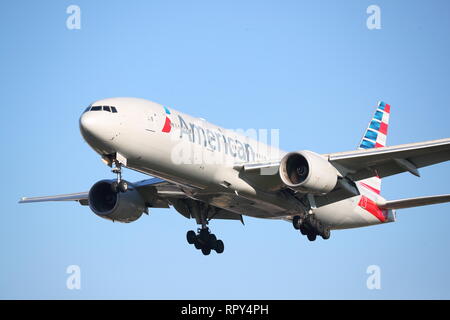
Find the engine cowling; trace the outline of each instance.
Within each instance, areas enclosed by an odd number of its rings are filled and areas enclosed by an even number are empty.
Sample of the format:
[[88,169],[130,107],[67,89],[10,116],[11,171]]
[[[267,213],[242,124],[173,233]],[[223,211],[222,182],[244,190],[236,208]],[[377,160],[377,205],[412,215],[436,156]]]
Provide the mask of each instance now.
[[93,185],[90,190],[88,196],[90,209],[97,215],[101,217],[109,220],[123,222],[125,223],[132,222],[140,218],[141,216],[146,210],[145,202],[137,190],[130,186],[126,192],[114,192],[112,186],[113,180],[101,180]]
[[338,173],[335,167],[332,166],[327,159],[311,151],[300,151],[286,154],[281,161],[279,170],[280,178],[286,186],[294,190],[307,193],[318,194],[324,194],[328,193],[334,189],[338,180]]

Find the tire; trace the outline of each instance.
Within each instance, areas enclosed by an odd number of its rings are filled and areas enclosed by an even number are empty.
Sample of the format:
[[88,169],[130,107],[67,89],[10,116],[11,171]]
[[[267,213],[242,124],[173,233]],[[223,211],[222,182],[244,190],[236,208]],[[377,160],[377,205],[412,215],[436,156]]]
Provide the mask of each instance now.
[[202,248],[201,250],[203,254],[204,255],[206,256],[210,254],[211,253],[211,249],[207,248]]
[[188,243],[190,244],[194,244],[197,238],[197,236],[195,232],[191,230],[187,232],[186,237]]
[[215,251],[219,254],[223,253],[224,251],[224,244],[222,240],[217,240],[216,242]]
[[119,182],[115,181],[111,183],[111,189],[114,193],[118,193],[118,183]]
[[120,192],[125,193],[128,189],[128,184],[125,180],[121,180],[118,185],[118,188]]
[[216,247],[217,238],[216,237],[214,234],[210,234],[209,237],[208,242],[208,246],[212,249]]
[[316,234],[311,233],[307,235],[307,237],[309,241],[315,241],[317,236]]
[[324,229],[323,231],[322,238],[325,240],[329,239],[331,235],[331,233],[330,228],[326,227],[322,228]]
[[199,238],[197,238],[194,243],[195,248],[199,250],[202,249],[202,246],[198,239]]
[[299,228],[300,232],[302,235],[306,235],[307,233],[304,226],[302,224]]
[[301,228],[300,223],[300,219],[302,219],[298,216],[294,216],[292,221],[293,225],[293,227],[297,230],[299,230]]

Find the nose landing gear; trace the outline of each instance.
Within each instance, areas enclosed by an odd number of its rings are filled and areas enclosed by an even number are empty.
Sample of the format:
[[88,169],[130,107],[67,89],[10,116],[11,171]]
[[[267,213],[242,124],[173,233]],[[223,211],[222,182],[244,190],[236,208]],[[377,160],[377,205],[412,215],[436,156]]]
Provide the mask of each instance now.
[[114,161],[115,166],[112,170],[113,173],[116,174],[117,178],[111,185],[112,190],[116,193],[121,192],[125,193],[128,189],[128,185],[127,181],[123,180],[122,177],[122,170],[121,163],[117,161]]

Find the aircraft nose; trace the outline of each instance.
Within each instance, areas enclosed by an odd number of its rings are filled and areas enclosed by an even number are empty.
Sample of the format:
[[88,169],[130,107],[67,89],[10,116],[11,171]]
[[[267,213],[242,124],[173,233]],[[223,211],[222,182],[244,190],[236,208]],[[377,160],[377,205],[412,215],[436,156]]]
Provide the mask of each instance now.
[[84,137],[89,136],[95,136],[96,127],[99,126],[95,124],[97,124],[98,120],[94,114],[90,112],[86,112],[81,115],[79,123],[80,127],[80,130]]
[[82,114],[79,120],[79,125],[81,133],[83,137],[89,144],[94,145],[105,145],[105,143],[110,144],[115,136],[115,128],[113,120],[109,117],[110,113],[101,111],[87,111]]

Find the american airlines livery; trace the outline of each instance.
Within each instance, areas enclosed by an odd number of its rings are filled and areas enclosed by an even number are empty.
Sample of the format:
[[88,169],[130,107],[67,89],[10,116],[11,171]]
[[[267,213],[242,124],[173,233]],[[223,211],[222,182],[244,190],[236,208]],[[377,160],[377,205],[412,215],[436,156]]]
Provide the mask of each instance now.
[[[420,168],[450,160],[450,138],[387,147],[386,142],[391,106],[383,102],[379,103],[357,150],[337,153],[320,154],[307,150],[284,152],[251,134],[220,128],[200,118],[195,118],[170,108],[147,100],[134,98],[111,98],[94,102],[82,114],[79,121],[81,134],[89,145],[112,170],[116,177],[96,182],[87,192],[21,199],[20,203],[51,201],[75,201],[88,206],[96,215],[112,221],[133,222],[150,208],[168,208],[172,205],[183,217],[195,219],[200,229],[186,232],[187,241],[208,256],[213,249],[218,253],[224,252],[224,243],[211,233],[208,224],[212,219],[231,219],[243,222],[243,215],[260,218],[287,220],[312,242],[319,236],[329,240],[331,230],[363,227],[396,221],[396,209],[401,209],[450,202],[450,194],[389,201],[380,196],[382,178],[405,172],[418,176]],[[121,179],[123,166],[154,177],[134,183]]]

